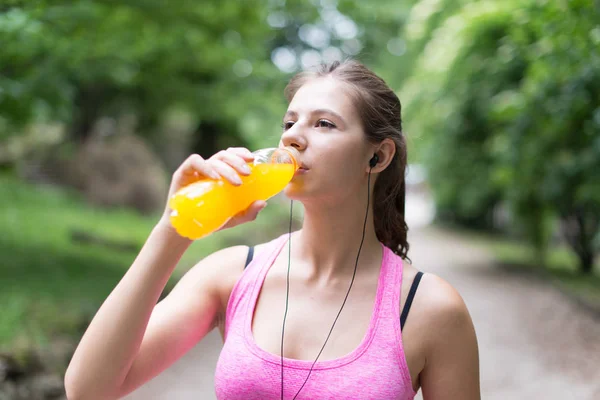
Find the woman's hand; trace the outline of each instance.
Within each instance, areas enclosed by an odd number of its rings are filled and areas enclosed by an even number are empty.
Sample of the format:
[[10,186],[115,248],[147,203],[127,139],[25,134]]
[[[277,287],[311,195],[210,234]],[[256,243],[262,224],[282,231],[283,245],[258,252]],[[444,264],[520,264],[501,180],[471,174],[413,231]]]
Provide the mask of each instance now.
[[[229,148],[229,149],[221,151],[206,160],[197,154],[193,154],[186,159],[173,174],[169,190],[168,200],[180,189],[194,182],[204,178],[219,179],[224,179],[233,185],[238,186],[242,184],[241,175],[246,176],[250,174],[250,170],[247,163],[254,160],[254,156],[247,148]],[[256,218],[258,214],[266,205],[266,201],[256,201],[246,209],[229,220],[221,229],[227,229],[246,222],[252,221]],[[167,201],[165,212],[161,220],[161,223],[170,225],[169,218],[171,211]]]

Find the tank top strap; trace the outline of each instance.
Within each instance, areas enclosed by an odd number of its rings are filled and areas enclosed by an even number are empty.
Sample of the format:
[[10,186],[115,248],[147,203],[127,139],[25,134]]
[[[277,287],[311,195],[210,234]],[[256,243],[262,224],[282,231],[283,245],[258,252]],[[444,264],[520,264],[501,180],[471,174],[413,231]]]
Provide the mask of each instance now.
[[386,349],[395,353],[395,359],[405,383],[408,385],[412,385],[409,371],[407,366],[404,352],[400,322],[400,303],[403,275],[404,264],[402,258],[394,253],[390,248],[384,246],[385,252],[381,273],[386,274],[383,281],[384,288],[377,330],[377,337],[378,347]]
[[232,326],[236,312],[243,312],[243,304],[252,296],[255,290],[260,289],[263,280],[268,268],[277,256],[287,241],[287,233],[265,244],[265,246],[257,252],[253,250],[253,257],[246,266],[241,276],[232,289],[228,302],[226,313],[225,338],[230,326]]
[[[273,263],[282,250],[285,244],[288,243],[288,234],[286,233],[271,241],[259,254],[255,254],[253,261],[250,262],[249,266],[257,265],[253,267],[257,271],[250,283],[248,282],[252,287],[250,294],[250,298],[254,296],[254,292],[260,291],[267,273]],[[246,269],[252,268],[250,267]]]
[[381,307],[381,315],[385,320],[389,322],[393,320],[395,316],[399,320],[399,305],[401,288],[402,284],[403,266],[402,259],[398,256],[390,249],[384,246],[384,251],[381,274],[384,274],[383,281],[384,289]]

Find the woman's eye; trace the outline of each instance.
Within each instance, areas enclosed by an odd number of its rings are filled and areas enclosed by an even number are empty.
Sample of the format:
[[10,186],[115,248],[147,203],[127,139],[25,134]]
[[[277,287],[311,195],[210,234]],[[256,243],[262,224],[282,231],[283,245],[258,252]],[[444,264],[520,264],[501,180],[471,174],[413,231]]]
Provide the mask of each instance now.
[[282,124],[282,129],[285,131],[291,128],[294,124],[294,122],[286,122]]
[[322,119],[317,122],[317,126],[322,128],[326,128],[330,129],[335,128],[335,124],[323,119]]

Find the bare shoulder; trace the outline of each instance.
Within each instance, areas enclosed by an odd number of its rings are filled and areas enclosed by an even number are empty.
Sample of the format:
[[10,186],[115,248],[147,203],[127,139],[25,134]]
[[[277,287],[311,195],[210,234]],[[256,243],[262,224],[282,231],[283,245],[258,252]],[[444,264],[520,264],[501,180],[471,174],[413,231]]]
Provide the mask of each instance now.
[[421,305],[425,314],[428,318],[429,322],[434,324],[438,327],[452,323],[463,322],[471,319],[466,305],[460,293],[449,283],[435,274],[425,273],[422,278],[419,289],[421,292]]
[[[418,330],[421,337],[429,347],[436,347],[441,343],[449,343],[448,338],[453,335],[464,337],[463,333],[473,330],[473,325],[469,311],[461,294],[448,282],[435,274],[426,272],[422,277],[411,308],[410,323]],[[403,289],[407,289],[412,282],[418,270],[412,266],[407,266],[405,272],[405,282]]]
[[[426,272],[422,278],[415,296],[403,335],[406,341],[405,348],[408,362],[413,369],[413,382],[418,382],[422,389],[425,398],[464,399],[479,399],[479,354],[476,334],[470,314],[462,296],[449,282],[434,274]],[[403,291],[407,291],[418,271],[411,265],[407,265],[404,272]]]
[[[225,249],[220,252],[214,253],[215,257],[222,258],[222,270],[218,274],[216,285],[221,301],[220,313],[225,314],[230,295],[234,287],[244,272],[249,251],[249,246],[235,246]],[[265,243],[254,246],[254,255],[259,254],[266,244]]]
[[[244,245],[238,245],[225,248],[212,253],[204,258],[191,268],[182,278],[178,284],[178,290],[195,293],[199,290],[208,290],[218,297],[218,308],[217,313],[220,317],[225,313],[230,295],[233,288],[243,274],[249,250],[249,247]],[[258,254],[267,243],[255,246],[254,254]]]
[[424,398],[469,399],[480,400],[479,365],[479,352],[475,329],[468,308],[459,292],[449,283],[435,274],[424,273],[413,303],[416,312],[411,311],[412,325],[411,334],[420,344],[419,382],[423,390]]
[[227,292],[231,290],[241,275],[243,271],[248,251],[248,246],[239,245],[225,248],[212,253],[201,260],[190,269],[185,274],[178,283],[176,289],[195,292],[201,289],[208,290],[214,294],[219,296],[219,310],[223,307],[223,297]]

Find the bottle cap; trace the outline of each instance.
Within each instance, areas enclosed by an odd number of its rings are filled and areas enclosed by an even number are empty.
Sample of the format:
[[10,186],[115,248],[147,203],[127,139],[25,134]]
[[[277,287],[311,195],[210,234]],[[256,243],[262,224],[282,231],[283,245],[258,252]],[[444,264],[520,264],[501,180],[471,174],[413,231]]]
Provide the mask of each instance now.
[[286,147],[274,148],[267,148],[258,150],[253,152],[255,165],[260,164],[266,163],[283,164],[289,164],[293,165],[295,171],[300,167],[299,152],[294,148],[290,146]]
[[288,163],[293,164],[295,171],[300,167],[299,152],[295,148],[290,146],[287,146],[282,148],[278,148],[273,154],[272,158],[274,163]]

